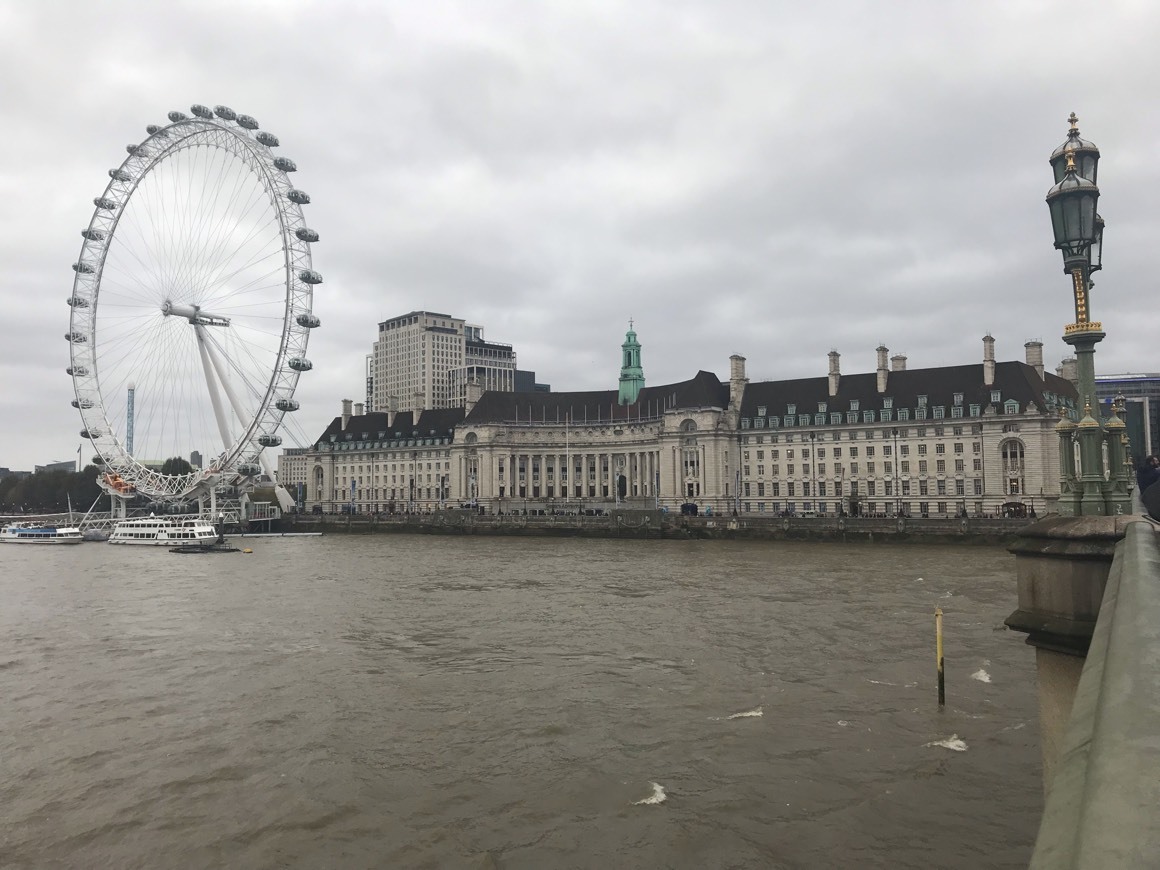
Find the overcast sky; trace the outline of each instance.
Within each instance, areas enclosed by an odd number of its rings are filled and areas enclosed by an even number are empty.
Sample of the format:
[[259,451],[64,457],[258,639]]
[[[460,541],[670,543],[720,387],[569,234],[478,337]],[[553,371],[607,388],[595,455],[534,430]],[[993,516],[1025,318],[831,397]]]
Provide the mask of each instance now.
[[843,372],[872,370],[878,343],[908,355],[911,368],[981,360],[983,334],[995,335],[999,359],[1022,359],[1025,340],[1041,339],[1050,369],[1069,351],[1059,337],[1072,316],[1069,282],[1054,248],[1044,196],[1052,182],[1047,157],[1065,138],[1069,111],[1102,152],[1100,213],[1106,218],[1105,268],[1092,295],[1092,313],[1109,335],[1096,354],[1098,372],[1159,371],[1153,250],[1160,230],[1160,3],[1114,2],[771,2],[767,0],[360,2],[87,2],[0,0],[0,465],[18,469],[76,456],[80,424],[68,376],[67,308],[81,236],[112,168],[171,110],[218,103],[255,116],[299,165],[295,183],[311,195],[307,221],[321,234],[313,264],[326,280],[315,293],[314,370],[300,381],[299,430],[314,439],[347,398],[362,399],[364,363],[380,320],[418,308],[444,312],[484,325],[486,338],[515,345],[520,365],[559,390],[615,389],[628,317],[636,321],[647,384],[679,381],[704,368],[727,378],[730,353],[746,355],[751,380],[824,375],[830,349],[841,351]]

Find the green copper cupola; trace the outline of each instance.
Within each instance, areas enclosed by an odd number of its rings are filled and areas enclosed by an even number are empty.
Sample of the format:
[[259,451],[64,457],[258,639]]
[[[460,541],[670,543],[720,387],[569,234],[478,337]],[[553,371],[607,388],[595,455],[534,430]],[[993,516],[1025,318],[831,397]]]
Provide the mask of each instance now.
[[636,402],[639,395],[645,384],[641,360],[641,346],[633,329],[633,323],[631,319],[625,340],[622,346],[622,365],[619,382],[619,392],[618,401],[620,405],[630,405]]

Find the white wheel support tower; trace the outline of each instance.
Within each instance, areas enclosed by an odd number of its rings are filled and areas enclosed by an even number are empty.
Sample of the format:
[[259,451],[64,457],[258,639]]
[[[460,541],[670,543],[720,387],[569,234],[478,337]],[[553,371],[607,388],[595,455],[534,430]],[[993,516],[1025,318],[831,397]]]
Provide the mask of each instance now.
[[[174,111],[167,126],[148,126],[146,140],[127,146],[128,159],[109,172],[110,180],[86,229],[75,272],[68,334],[75,399],[84,427],[80,435],[92,441],[103,471],[100,482],[108,493],[127,499],[138,493],[160,502],[198,501],[216,517],[219,487],[247,487],[264,470],[273,476],[263,448],[280,446],[279,429],[285,415],[299,409],[294,393],[300,374],[313,368],[305,354],[310,332],[321,323],[313,311],[313,287],[323,280],[312,268],[310,245],[320,237],[306,225],[302,208],[311,198],[289,182],[296,163],[273,154],[280,141],[250,118],[224,106],[193,105],[190,116]],[[196,453],[203,457],[200,466],[184,473],[163,473],[160,465],[175,456],[188,460]],[[293,501],[280,491],[283,508]]]

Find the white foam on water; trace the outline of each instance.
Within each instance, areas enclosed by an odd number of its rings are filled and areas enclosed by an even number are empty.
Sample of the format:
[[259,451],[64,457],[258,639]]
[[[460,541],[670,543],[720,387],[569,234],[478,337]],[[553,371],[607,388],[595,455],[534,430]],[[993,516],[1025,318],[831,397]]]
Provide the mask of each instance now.
[[732,720],[744,718],[757,717],[763,717],[763,708],[760,706],[752,710],[736,713],[727,717],[728,720]]
[[964,740],[960,739],[957,734],[952,734],[950,737],[943,740],[933,741],[923,745],[927,747],[940,747],[950,749],[954,751],[963,752],[967,751],[968,747]]
[[838,719],[837,724],[842,727],[847,727],[850,723],[846,720],[839,720]]
[[891,682],[868,679],[867,682],[877,685],[881,685],[892,686],[896,687],[898,685]]
[[666,799],[666,793],[663,787],[659,784],[655,782],[651,782],[652,792],[649,796],[643,799],[633,802],[632,805],[657,805],[663,803]]
[[988,672],[981,668],[970,676],[970,678],[981,682],[987,683],[991,683],[991,678]]

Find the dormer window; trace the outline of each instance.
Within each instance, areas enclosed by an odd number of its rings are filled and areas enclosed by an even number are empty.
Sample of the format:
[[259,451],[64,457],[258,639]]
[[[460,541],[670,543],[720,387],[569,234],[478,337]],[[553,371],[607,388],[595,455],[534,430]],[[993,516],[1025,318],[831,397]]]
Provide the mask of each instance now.
[[892,397],[883,397],[883,409],[892,409],[893,405],[893,401]]
[[787,415],[793,416],[797,413],[795,404],[789,404],[787,408]]
[[852,399],[850,402],[850,411],[856,411],[860,410],[860,400],[856,399]]
[[758,417],[765,417],[767,412],[767,406],[759,406],[757,410]]
[[991,390],[991,403],[996,404],[1001,403],[1001,391],[997,390]]
[[960,393],[954,393],[953,398],[953,404],[956,406],[961,406],[963,403],[963,393],[959,392]]
[[925,395],[920,395],[917,397],[918,407],[927,407],[927,401],[928,397]]
[[823,414],[827,412],[827,402],[818,402],[818,413]]

